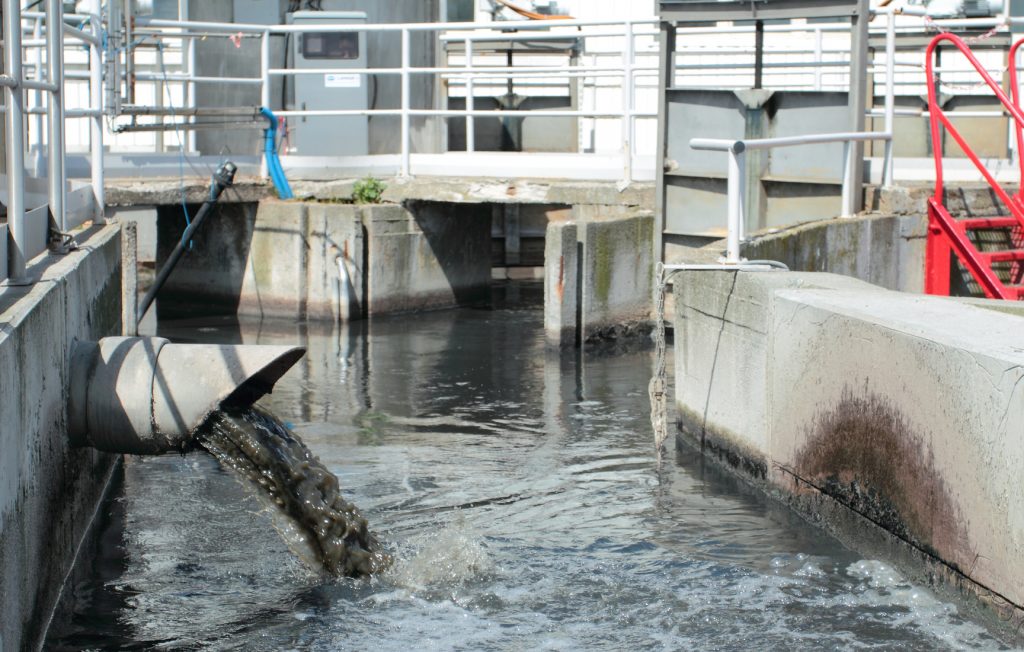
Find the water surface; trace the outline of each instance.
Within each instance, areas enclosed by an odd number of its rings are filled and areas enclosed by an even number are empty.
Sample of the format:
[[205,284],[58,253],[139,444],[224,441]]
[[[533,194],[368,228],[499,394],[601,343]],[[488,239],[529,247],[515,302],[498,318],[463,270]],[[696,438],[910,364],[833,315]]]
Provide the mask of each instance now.
[[170,649],[504,650],[1005,649],[951,604],[904,580],[884,563],[864,559],[815,528],[684,450],[658,475],[655,469],[646,390],[652,363],[650,351],[575,359],[544,354],[541,313],[533,308],[498,311],[464,310],[373,321],[339,329],[298,325],[183,323],[162,326],[163,333],[181,340],[306,344],[310,352],[261,404],[287,422],[340,480],[343,493],[358,506],[397,560],[392,570],[369,581],[329,578],[311,570],[285,547],[274,516],[209,455],[128,459],[122,485],[105,511],[102,554],[76,589],[76,612],[50,638],[53,649],[124,647]]

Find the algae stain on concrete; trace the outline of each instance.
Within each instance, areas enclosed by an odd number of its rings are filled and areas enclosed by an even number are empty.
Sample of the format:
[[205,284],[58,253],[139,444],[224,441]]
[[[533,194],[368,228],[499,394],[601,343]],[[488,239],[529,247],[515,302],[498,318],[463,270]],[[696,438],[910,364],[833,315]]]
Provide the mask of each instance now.
[[915,431],[897,407],[885,398],[869,392],[857,393],[846,387],[837,403],[818,413],[809,428],[805,444],[796,457],[796,474],[823,492],[919,548],[957,568],[956,559],[970,559],[969,544],[961,525],[961,516],[935,466],[934,459],[923,436]]

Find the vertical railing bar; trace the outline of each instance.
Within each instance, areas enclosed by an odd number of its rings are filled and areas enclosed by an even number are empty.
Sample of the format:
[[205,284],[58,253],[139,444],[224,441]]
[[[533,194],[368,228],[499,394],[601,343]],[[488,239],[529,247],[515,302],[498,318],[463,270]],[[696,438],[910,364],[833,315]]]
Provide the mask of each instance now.
[[[32,176],[43,179],[45,172],[44,160],[45,132],[45,115],[41,112],[32,115],[30,119],[34,127],[35,143],[29,138],[29,151],[31,156]],[[41,82],[44,78],[43,53],[43,48],[35,47],[33,51],[34,79]],[[39,41],[43,39],[43,16],[34,19],[33,40]],[[42,90],[36,90],[31,93],[32,100],[31,109],[40,109],[44,106]]]
[[411,135],[409,110],[411,105],[410,100],[411,87],[410,82],[411,49],[410,38],[410,32],[409,28],[402,28],[401,33],[401,159],[400,175],[404,177],[410,176],[411,170]]
[[[95,222],[105,223],[105,194],[104,185],[105,181],[104,162],[104,127],[102,114],[93,116],[90,120],[91,181],[96,209]],[[90,92],[92,109],[103,111],[104,97],[102,48],[98,45],[90,43]],[[92,32],[102,40],[103,29],[102,20],[102,0],[90,0],[89,13],[93,17]]]
[[633,181],[633,170],[632,153],[633,149],[632,124],[634,47],[633,36],[633,24],[628,18],[624,23],[623,77],[622,79],[623,97],[622,136],[623,140],[623,184],[627,185]]
[[[468,111],[475,111],[475,75],[471,72],[467,75],[466,84],[466,100],[465,105]],[[466,117],[466,148],[467,152],[474,152],[476,148],[475,137],[475,118],[472,114]],[[467,71],[474,71],[473,60],[475,55],[474,48],[474,41],[468,38],[464,40],[465,46],[465,55],[466,59],[465,64]]]
[[891,9],[887,12],[886,39],[886,59],[885,114],[885,132],[891,136],[884,144],[883,187],[892,187],[894,180],[894,157],[895,133],[894,129],[895,111],[895,88],[894,84],[895,64],[895,11]]
[[48,123],[48,154],[49,200],[51,214],[61,235],[66,234],[68,230],[66,208],[65,148],[64,143],[64,109],[63,88],[64,84],[63,63],[63,0],[46,0],[46,19],[47,63],[48,81],[55,86],[49,93],[49,102],[47,115]]
[[841,217],[852,217],[855,212],[853,189],[853,178],[852,169],[854,162],[852,160],[856,151],[851,141],[847,140],[843,142],[843,177],[841,207]]
[[[261,39],[261,52],[260,56],[262,84],[261,87],[261,106],[272,111],[271,102],[270,63],[270,30],[263,32]],[[269,173],[266,156],[260,158],[260,174],[261,178],[267,178]]]
[[742,223],[742,206],[743,202],[742,189],[742,181],[745,165],[745,146],[741,143],[736,143],[728,151],[729,156],[727,189],[728,199],[727,249],[724,262],[728,264],[738,264],[740,260],[740,246]]
[[814,56],[814,90],[818,91],[822,91],[822,72],[823,52],[823,32],[820,28],[814,30],[815,39]]
[[[5,122],[7,141],[6,161],[7,167],[8,199],[7,205],[9,226],[11,238],[8,254],[8,284],[24,284],[26,280],[26,235],[24,189],[24,104],[23,93],[20,88],[8,87],[4,90],[7,110]],[[6,74],[19,83],[23,78],[20,0],[3,0],[4,61]]]

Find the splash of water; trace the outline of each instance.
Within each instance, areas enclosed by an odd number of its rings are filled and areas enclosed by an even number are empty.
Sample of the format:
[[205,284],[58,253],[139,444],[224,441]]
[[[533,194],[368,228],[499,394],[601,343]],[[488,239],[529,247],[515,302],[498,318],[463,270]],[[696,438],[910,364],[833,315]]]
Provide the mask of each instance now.
[[219,460],[222,465],[246,480],[268,502],[273,504],[286,521],[282,534],[291,547],[304,559],[314,561],[330,574],[353,577],[375,574],[386,569],[391,561],[357,507],[342,497],[337,477],[326,468],[300,439],[270,414],[255,407],[244,410],[228,408],[213,415],[195,439],[199,445]]

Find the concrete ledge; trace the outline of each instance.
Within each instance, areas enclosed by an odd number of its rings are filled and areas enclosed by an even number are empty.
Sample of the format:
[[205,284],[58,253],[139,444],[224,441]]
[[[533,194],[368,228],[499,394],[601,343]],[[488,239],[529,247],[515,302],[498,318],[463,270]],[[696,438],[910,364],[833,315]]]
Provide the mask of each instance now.
[[676,279],[676,401],[682,416],[680,438],[698,443],[735,469],[818,514],[835,513],[834,504],[883,529],[925,558],[938,561],[947,571],[938,574],[968,590],[1015,628],[1024,625],[1024,571],[1019,554],[1024,548],[1024,485],[1019,481],[1024,455],[1024,354],[1019,342],[1023,318],[955,300],[889,292],[854,280],[826,274],[686,272]]
[[[432,177],[420,176],[411,178],[385,178],[384,201],[395,203],[410,201],[431,201],[455,203],[590,204],[614,206],[631,206],[650,209],[654,207],[654,183],[634,183],[621,190],[616,182],[545,179],[450,177]],[[113,207],[181,205],[183,191],[187,203],[200,204],[209,196],[209,179],[193,178],[122,179],[108,180],[105,187],[107,205]],[[303,200],[324,201],[350,201],[357,178],[349,178],[326,181],[295,181],[292,185],[295,196]],[[222,196],[221,203],[250,203],[277,197],[268,181],[252,177],[242,177]]]
[[79,235],[80,250],[64,257],[46,255],[34,261],[29,271],[37,281],[31,286],[0,290],[0,416],[0,555],[0,649],[33,649],[39,646],[61,589],[104,490],[116,458],[92,450],[71,448],[66,431],[66,383],[68,350],[75,339],[92,339],[121,333],[121,265],[119,227],[97,227]]

